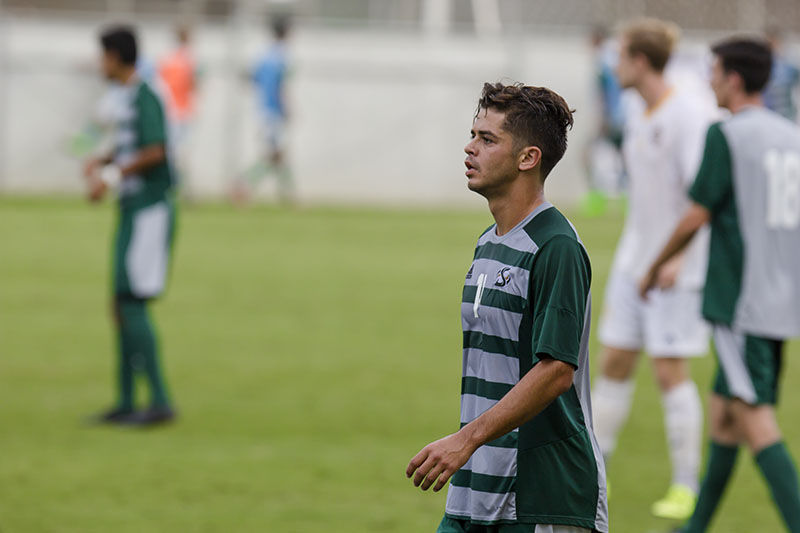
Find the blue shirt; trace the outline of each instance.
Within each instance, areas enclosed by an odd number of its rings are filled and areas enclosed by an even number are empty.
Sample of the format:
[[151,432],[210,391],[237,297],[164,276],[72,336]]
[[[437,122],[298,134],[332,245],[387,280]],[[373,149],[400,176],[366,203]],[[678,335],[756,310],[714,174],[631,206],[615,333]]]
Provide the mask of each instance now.
[[800,81],[800,70],[794,65],[783,58],[775,56],[773,63],[770,79],[764,91],[763,97],[765,106],[790,120],[795,121],[797,111],[794,100],[794,91]]
[[286,113],[282,93],[282,87],[286,77],[287,69],[287,56],[285,44],[278,42],[272,46],[257,64],[253,74],[253,79],[259,93],[259,101],[265,111],[278,114],[282,116]]

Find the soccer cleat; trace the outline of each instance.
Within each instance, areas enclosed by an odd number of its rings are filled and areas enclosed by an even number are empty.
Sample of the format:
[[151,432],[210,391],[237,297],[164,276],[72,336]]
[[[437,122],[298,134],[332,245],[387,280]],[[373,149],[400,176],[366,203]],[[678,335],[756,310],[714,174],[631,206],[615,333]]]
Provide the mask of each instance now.
[[130,419],[129,423],[133,425],[142,426],[152,426],[172,422],[176,417],[176,413],[171,409],[167,407],[153,407],[146,410],[138,412]]
[[135,411],[128,409],[113,408],[109,410],[94,416],[90,418],[90,422],[98,424],[128,424],[136,415]]
[[666,495],[662,499],[655,502],[651,507],[651,511],[654,516],[661,518],[676,520],[687,520],[693,513],[697,498],[696,493],[687,486],[678,484],[673,484],[668,490]]

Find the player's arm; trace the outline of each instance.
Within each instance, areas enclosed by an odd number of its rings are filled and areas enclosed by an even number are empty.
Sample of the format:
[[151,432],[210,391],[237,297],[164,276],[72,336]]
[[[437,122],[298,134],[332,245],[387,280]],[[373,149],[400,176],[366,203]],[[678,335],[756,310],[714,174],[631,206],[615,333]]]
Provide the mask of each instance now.
[[457,432],[427,445],[410,462],[406,471],[407,477],[414,476],[414,484],[426,491],[435,481],[434,491],[440,490],[454,473],[464,465],[477,448],[506,434],[534,418],[559,396],[570,389],[577,364],[585,310],[590,282],[588,260],[577,242],[566,237],[556,237],[539,251],[532,273],[531,285],[539,288],[532,300],[533,331],[539,332],[533,340],[532,349],[539,360],[506,395],[492,407]]
[[137,151],[132,161],[126,165],[120,167],[121,178],[124,179],[127,177],[139,174],[149,169],[162,163],[166,160],[166,150],[163,143],[146,146]]
[[696,178],[689,191],[689,196],[692,202],[667,243],[639,285],[640,297],[645,298],[648,291],[656,286],[661,271],[666,263],[686,248],[699,229],[710,221],[715,211],[732,192],[732,167],[729,146],[719,123],[711,125],[707,132],[703,157]]
[[709,222],[711,218],[711,213],[707,208],[697,203],[692,202],[663,249],[646,274],[640,285],[640,294],[644,299],[648,291],[658,285],[658,281],[662,268],[677,257],[680,257],[699,229]]
[[495,405],[457,432],[427,445],[411,460],[406,470],[406,477],[414,476],[413,484],[426,490],[435,482],[434,491],[439,491],[447,482],[469,459],[480,446],[504,435],[528,421],[538,414],[554,400],[570,388],[574,369],[569,364],[550,358],[545,358],[536,365]]

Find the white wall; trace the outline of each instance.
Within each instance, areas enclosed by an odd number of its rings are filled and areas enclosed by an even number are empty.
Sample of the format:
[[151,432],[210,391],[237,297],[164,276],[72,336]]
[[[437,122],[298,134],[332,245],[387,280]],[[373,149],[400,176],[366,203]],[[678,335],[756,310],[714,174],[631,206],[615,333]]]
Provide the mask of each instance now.
[[[404,204],[478,204],[482,201],[466,190],[462,152],[483,80],[515,79],[552,88],[564,96],[577,111],[567,154],[548,180],[548,197],[558,201],[572,201],[584,191],[583,149],[596,121],[591,92],[592,82],[591,55],[584,35],[554,33],[481,40],[471,36],[429,37],[415,33],[390,33],[362,30],[298,28],[292,39],[294,64],[290,92],[292,120],[291,155],[300,199],[306,202]],[[0,81],[5,87],[5,116],[0,118],[5,134],[2,187],[6,191],[81,191],[80,164],[62,149],[65,138],[80,128],[103,88],[96,71],[98,24],[81,21],[44,21],[13,19],[6,22],[6,72]],[[195,37],[198,60],[204,71],[197,116],[188,148],[188,182],[193,195],[220,195],[232,177],[257,158],[259,142],[255,97],[242,74],[265,45],[266,39],[258,25],[245,22],[238,30],[217,26],[200,27]],[[165,23],[151,23],[140,30],[146,55],[155,59],[171,47],[170,27]],[[272,194],[268,182],[261,194]]]

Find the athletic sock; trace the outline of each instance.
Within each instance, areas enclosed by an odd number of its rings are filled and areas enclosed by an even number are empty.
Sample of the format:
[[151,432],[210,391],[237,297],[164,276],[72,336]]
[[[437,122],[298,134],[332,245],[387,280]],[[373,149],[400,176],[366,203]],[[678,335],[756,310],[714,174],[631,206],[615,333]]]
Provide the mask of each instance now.
[[594,430],[602,453],[607,463],[615,448],[619,432],[629,415],[634,387],[633,380],[618,381],[602,376],[595,378],[595,382],[592,392],[592,406],[594,417]]
[[665,420],[665,426],[673,472],[672,477],[673,483],[687,486],[696,493],[698,489],[698,472],[699,468],[702,427],[702,407],[697,387],[693,381],[687,380],[669,390],[662,397]]
[[123,411],[132,411],[134,407],[134,372],[132,348],[131,342],[127,338],[127,331],[121,327],[121,322],[117,328],[118,370],[117,368],[118,391],[118,401],[116,408]]
[[734,468],[738,451],[738,446],[730,446],[716,443],[712,441],[709,448],[709,455],[705,477],[701,485],[696,506],[692,516],[682,531],[686,533],[702,533],[706,530],[720,501]]
[[774,501],[778,507],[788,529],[791,533],[800,533],[800,490],[798,486],[797,472],[794,463],[785,446],[782,442],[778,442],[756,453],[755,459],[769,486]]
[[126,299],[120,303],[122,326],[125,331],[122,341],[128,340],[130,352],[136,356],[141,368],[144,372],[151,390],[151,402],[153,407],[168,407],[169,403],[166,389],[159,366],[158,353],[158,346],[148,313],[146,300],[136,299]]

